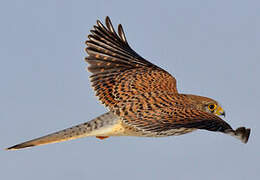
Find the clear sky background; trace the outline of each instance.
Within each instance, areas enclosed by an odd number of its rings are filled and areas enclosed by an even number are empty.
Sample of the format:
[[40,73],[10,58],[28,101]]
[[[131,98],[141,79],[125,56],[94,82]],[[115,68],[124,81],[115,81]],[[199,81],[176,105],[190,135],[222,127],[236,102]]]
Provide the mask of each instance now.
[[[180,180],[191,179],[208,179],[212,180],[229,179],[243,180],[248,179],[260,179],[260,122],[259,115],[260,87],[259,83],[260,73],[260,1],[229,0],[208,1],[204,0],[188,1],[73,1],[56,1],[50,0],[40,1],[26,0],[0,2],[0,112],[0,179],[44,180],[49,179],[122,179],[126,180],[139,179],[176,179]],[[90,85],[89,78],[90,73],[85,71],[86,64],[83,58],[87,55],[84,51],[86,38],[97,19],[103,20],[108,14],[114,25],[122,22],[129,44],[142,56],[167,70],[177,78],[179,92],[202,95],[214,98],[222,104],[227,114],[226,119],[233,127],[246,126],[252,128],[251,137],[246,145],[235,139],[224,134],[205,131],[198,131],[183,136],[160,138],[114,137],[101,141],[95,138],[86,138],[16,151],[4,151],[3,148],[90,120],[107,111],[98,101]]]

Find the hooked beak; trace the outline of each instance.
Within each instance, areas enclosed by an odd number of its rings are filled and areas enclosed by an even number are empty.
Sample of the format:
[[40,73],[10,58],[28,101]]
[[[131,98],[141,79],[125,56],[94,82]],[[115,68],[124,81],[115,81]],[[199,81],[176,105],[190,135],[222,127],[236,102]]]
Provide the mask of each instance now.
[[219,106],[216,111],[216,114],[220,116],[224,116],[225,118],[225,112],[222,107]]

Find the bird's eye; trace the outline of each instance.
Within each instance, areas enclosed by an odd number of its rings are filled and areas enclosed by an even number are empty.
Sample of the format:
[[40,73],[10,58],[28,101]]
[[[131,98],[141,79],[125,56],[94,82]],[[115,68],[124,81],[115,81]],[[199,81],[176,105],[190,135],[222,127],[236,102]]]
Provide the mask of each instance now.
[[208,104],[208,108],[210,111],[214,111],[217,107],[217,105],[215,104],[210,104],[209,106]]

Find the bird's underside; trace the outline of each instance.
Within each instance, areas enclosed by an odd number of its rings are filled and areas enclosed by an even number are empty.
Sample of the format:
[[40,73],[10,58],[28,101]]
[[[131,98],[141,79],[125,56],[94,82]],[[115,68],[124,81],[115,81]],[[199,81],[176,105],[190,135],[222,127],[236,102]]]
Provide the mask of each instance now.
[[88,57],[86,57],[86,61],[89,65],[88,69],[92,74],[90,77],[93,87],[99,99],[110,111],[88,122],[45,136],[7,148],[7,150],[13,150],[28,147],[57,142],[89,136],[95,136],[102,139],[112,136],[129,136],[152,137],[159,137],[177,135],[188,133],[198,129],[220,132],[236,137],[246,144],[250,134],[250,129],[243,127],[238,128],[234,131],[228,123],[221,119],[218,115],[224,115],[224,111],[215,100],[205,97],[178,93],[176,85],[176,79],[166,71],[146,60],[136,53],[129,45],[126,39],[122,26],[118,25],[118,33],[115,31],[109,18],[107,17],[105,27],[99,20],[86,41]]
[[[161,133],[141,131],[124,123],[119,116],[115,115],[112,111],[104,114],[92,120],[72,127],[53,133],[49,134],[45,136],[28,141],[15,145],[5,149],[8,150],[16,150],[24,148],[42,145],[47,144],[60,142],[85,137],[96,137],[100,139],[104,139],[113,136],[125,136],[148,137],[156,137],[175,136],[180,135],[194,131],[197,128],[178,128],[160,132]],[[231,135],[236,137],[246,143],[248,137],[242,135],[245,131],[249,131],[244,128],[240,128],[233,132],[231,130],[230,135]]]
[[[121,119],[121,118],[110,111],[110,112],[104,114],[92,120],[72,127],[53,133],[49,134],[45,136],[28,141],[15,145],[6,149],[7,150],[15,150],[30,147],[59,142],[80,138],[85,137],[96,137],[100,139],[104,139],[113,136],[125,136],[148,137],[156,137],[175,136],[180,135],[194,131],[197,128],[179,128],[163,131],[159,133],[157,132],[152,132],[140,131],[140,130],[125,124]],[[230,134],[240,139],[245,141],[247,137],[242,137],[240,133],[235,132]],[[245,131],[245,129],[241,129],[237,131],[237,132],[241,131]]]
[[123,123],[119,116],[115,115],[112,111],[104,114],[92,120],[66,129],[38,138],[7,148],[7,150],[14,150],[29,147],[47,144],[60,142],[79,138],[84,137],[96,137],[100,139],[104,139],[113,136],[126,136],[149,137],[161,137],[175,135],[179,135],[193,131],[194,129],[177,129],[168,131],[158,134],[159,133],[141,131]]

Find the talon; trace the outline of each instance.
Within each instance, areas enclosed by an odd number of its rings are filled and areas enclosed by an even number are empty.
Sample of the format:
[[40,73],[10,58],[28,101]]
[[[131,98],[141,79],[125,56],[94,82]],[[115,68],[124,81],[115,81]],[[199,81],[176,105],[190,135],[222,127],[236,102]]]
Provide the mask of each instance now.
[[100,138],[98,139],[102,140],[109,137],[110,136],[96,136],[96,138]]

